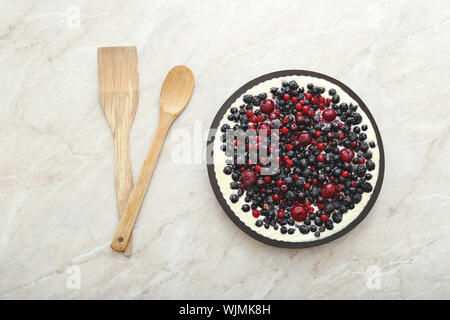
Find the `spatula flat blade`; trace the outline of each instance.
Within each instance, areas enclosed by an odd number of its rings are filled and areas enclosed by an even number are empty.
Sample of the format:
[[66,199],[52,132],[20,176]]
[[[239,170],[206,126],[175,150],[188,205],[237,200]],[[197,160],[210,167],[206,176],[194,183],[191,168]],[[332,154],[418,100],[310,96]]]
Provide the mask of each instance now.
[[98,49],[98,62],[99,84],[100,100],[107,119],[114,133],[115,126],[122,124],[116,122],[127,121],[131,126],[130,119],[132,121],[136,112],[138,101],[138,69],[137,52],[136,47],[103,47]]

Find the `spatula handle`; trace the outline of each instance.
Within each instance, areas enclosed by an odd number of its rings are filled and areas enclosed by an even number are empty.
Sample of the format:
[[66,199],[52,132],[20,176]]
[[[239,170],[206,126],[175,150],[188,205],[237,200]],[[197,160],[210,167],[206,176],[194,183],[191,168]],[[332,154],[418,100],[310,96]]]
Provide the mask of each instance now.
[[[133,182],[132,169],[130,157],[129,144],[129,134],[120,131],[116,131],[115,138],[115,184],[117,204],[119,219],[122,217],[126,207],[127,202],[133,188]],[[131,236],[124,254],[126,256],[132,256],[132,239]]]
[[111,244],[111,248],[121,252],[126,249],[138,214],[153,173],[168,130],[173,120],[169,117],[161,116],[156,133],[149,151],[148,152],[139,176],[128,200],[126,208],[121,218],[114,238]]

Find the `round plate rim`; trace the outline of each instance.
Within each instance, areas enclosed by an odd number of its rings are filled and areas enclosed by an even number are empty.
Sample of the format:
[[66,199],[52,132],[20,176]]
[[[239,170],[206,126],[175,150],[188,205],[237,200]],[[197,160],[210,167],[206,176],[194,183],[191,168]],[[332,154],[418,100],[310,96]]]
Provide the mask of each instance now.
[[335,240],[345,235],[361,223],[370,212],[374,205],[380,193],[384,178],[385,166],[385,157],[383,145],[380,132],[376,122],[369,109],[359,96],[345,84],[336,79],[321,73],[305,70],[294,70],[283,70],[269,73],[256,78],[248,82],[235,91],[225,102],[216,114],[210,128],[207,143],[207,150],[211,150],[211,159],[213,159],[213,148],[209,149],[212,142],[214,144],[215,132],[222,118],[233,102],[237,100],[241,95],[259,83],[275,78],[290,76],[310,76],[324,79],[339,86],[352,98],[357,102],[360,108],[362,108],[372,123],[377,139],[377,144],[380,152],[379,175],[373,193],[366,206],[356,219],[343,229],[326,238],[307,242],[288,242],[272,239],[262,235],[253,230],[240,220],[226,202],[223,195],[220,190],[214,171],[214,162],[210,163],[207,162],[207,170],[210,183],[217,200],[228,217],[245,233],[252,238],[267,245],[283,248],[289,248],[293,249],[306,248],[322,245]]

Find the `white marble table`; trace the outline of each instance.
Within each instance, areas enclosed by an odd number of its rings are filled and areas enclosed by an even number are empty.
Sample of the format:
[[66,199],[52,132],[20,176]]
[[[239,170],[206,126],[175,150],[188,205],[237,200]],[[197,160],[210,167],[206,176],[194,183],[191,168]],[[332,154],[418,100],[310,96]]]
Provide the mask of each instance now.
[[[130,298],[145,299],[168,298],[222,298],[279,299],[376,298],[402,299],[450,298],[450,185],[450,85],[450,6],[448,0],[424,1],[357,1],[182,1],[6,1],[0,3],[0,94],[2,101],[0,112],[0,299],[39,298]],[[241,232],[223,213],[212,193],[201,153],[202,138],[218,108],[235,89],[256,76],[282,69],[308,69],[328,74],[341,80],[355,90],[371,109],[378,122],[384,141],[387,162],[384,186],[372,213],[350,234],[325,246],[304,250],[283,250],[260,244]],[[157,125],[159,89],[167,71],[176,64],[187,64],[196,75],[196,90],[187,109],[176,122],[167,140],[136,226],[134,257],[127,259],[108,248],[117,222],[113,175],[114,145],[98,99],[96,47],[112,45],[136,45],[138,49],[140,78],[140,102],[131,134],[132,161],[136,178]],[[190,148],[178,157],[181,141]],[[80,273],[79,289],[75,276]]]

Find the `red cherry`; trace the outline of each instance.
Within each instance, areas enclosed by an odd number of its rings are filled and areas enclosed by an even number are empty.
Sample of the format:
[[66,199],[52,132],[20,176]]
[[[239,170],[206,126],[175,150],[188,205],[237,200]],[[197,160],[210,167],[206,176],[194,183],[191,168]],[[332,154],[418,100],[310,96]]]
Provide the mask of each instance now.
[[266,136],[269,136],[271,132],[271,127],[270,123],[266,122],[263,122],[259,124],[258,129],[260,132],[261,134],[261,131],[265,130]]
[[257,218],[261,215],[260,214],[259,210],[252,210],[252,213],[253,217]]
[[345,134],[341,132],[341,133],[338,134],[338,139],[343,140],[345,138]]
[[260,173],[262,168],[260,165],[255,165],[255,169],[254,167],[255,172]]
[[295,221],[300,222],[304,221],[307,217],[307,213],[303,206],[294,206],[291,210],[291,216]]
[[291,168],[293,165],[293,161],[291,159],[287,159],[289,160],[286,160],[286,166],[287,168]]
[[311,93],[307,93],[305,96],[305,97],[307,100],[311,100],[312,98],[312,94]]
[[325,155],[323,154],[319,154],[317,157],[317,161],[322,162],[326,161],[325,160]]
[[248,118],[252,118],[253,116],[253,111],[252,110],[248,110],[246,113],[246,115]]
[[330,198],[335,196],[336,194],[336,188],[334,184],[332,183],[327,183],[321,188],[322,197],[326,198]]
[[299,134],[297,138],[299,141],[301,145],[306,146],[310,144],[311,144],[312,140],[312,136],[309,132],[303,131],[303,132]]
[[278,212],[278,216],[279,218],[283,218],[285,216],[283,208],[282,210],[281,208]]
[[329,218],[327,215],[323,214],[324,215],[321,215],[320,219],[322,222],[326,222],[330,219]]
[[319,131],[316,131],[315,134],[318,138],[319,137],[323,134]]
[[291,99],[293,103],[297,103],[298,102],[298,98],[296,97],[292,97],[292,99]]
[[284,94],[283,99],[286,101],[290,100],[291,98],[289,94]]
[[283,127],[281,130],[282,133],[285,134],[289,133],[289,129],[287,127]]
[[345,162],[351,162],[354,156],[354,151],[348,148],[343,148],[340,152],[340,158]]
[[325,144],[323,143],[318,143],[317,146],[318,149],[323,151],[325,148]]
[[358,162],[361,164],[363,164],[367,161],[363,158],[360,158]]
[[322,112],[322,116],[326,121],[331,122],[335,120],[336,118],[336,114],[335,110],[331,109],[332,108],[327,108]]
[[263,179],[264,182],[268,184],[269,183],[271,182],[271,177],[269,176],[265,176]]
[[269,114],[273,112],[275,109],[275,104],[273,100],[269,99],[266,99],[262,101],[260,108],[261,112],[265,114]]
[[279,187],[280,186],[284,184],[284,181],[282,179],[278,179],[276,183]]
[[342,174],[343,177],[348,177],[349,176],[349,172],[348,171],[344,171]]
[[317,104],[318,100],[318,98],[316,97],[312,97],[311,100],[312,105],[313,104]]
[[286,149],[290,151],[291,150],[293,149],[293,145],[291,144],[287,144],[286,147]]
[[311,186],[310,183],[305,183],[304,186],[305,189],[308,190],[312,187]]
[[270,113],[269,118],[272,120],[278,119],[276,118],[278,117],[276,113]]
[[272,197],[274,201],[279,201],[280,200],[280,196],[278,194],[274,194]]

